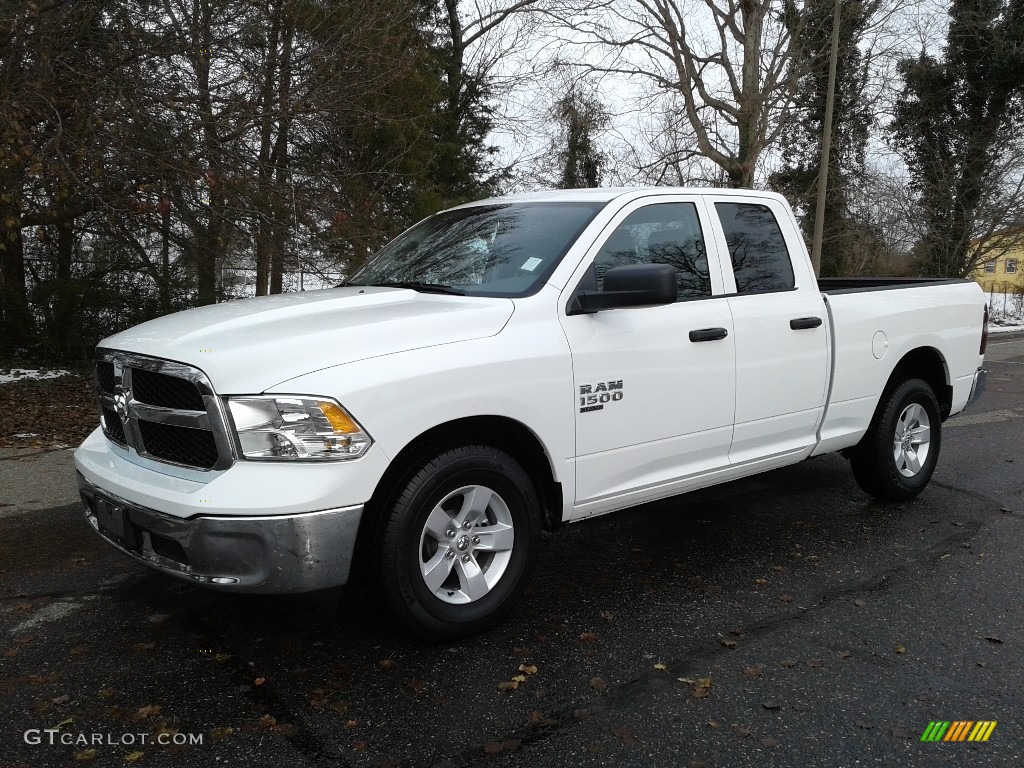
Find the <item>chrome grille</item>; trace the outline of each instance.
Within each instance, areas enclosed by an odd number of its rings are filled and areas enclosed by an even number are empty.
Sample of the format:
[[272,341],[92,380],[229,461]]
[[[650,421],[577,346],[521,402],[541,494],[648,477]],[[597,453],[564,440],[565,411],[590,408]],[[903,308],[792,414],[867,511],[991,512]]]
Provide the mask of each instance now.
[[185,379],[142,369],[134,369],[132,373],[132,390],[135,399],[142,403],[174,409],[200,411],[205,410],[205,405],[201,394],[193,383]]
[[228,435],[223,407],[205,374],[199,369],[180,363],[114,350],[98,349],[95,372],[102,427],[106,436],[115,443],[135,450],[138,454],[158,461],[201,470],[226,469],[233,461],[233,451]]

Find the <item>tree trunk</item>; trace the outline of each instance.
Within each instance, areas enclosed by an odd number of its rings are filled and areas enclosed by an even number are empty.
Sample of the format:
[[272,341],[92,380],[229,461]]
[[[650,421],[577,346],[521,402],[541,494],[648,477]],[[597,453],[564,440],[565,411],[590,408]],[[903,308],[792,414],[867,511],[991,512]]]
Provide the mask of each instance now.
[[278,129],[273,155],[275,178],[275,202],[272,229],[273,236],[270,245],[270,294],[282,293],[285,252],[288,233],[289,173],[290,106],[291,60],[293,28],[287,21],[282,36],[279,94]]
[[28,343],[32,326],[27,290],[20,213],[14,204],[0,204],[0,310],[2,314],[2,332],[0,336],[0,350],[5,355],[10,355]]

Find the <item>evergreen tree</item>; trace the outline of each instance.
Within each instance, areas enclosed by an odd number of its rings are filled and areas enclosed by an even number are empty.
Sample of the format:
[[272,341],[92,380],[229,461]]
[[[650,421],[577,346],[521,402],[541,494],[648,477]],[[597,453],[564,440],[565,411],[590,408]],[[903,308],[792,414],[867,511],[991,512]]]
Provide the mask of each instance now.
[[977,260],[970,244],[987,213],[984,209],[996,186],[993,176],[1014,136],[1020,136],[1024,88],[1024,0],[953,0],[943,61],[923,53],[917,59],[901,61],[900,69],[905,85],[892,127],[892,142],[907,162],[919,194],[918,204],[925,232],[917,247],[918,267],[923,274],[956,278],[968,274]]
[[557,101],[551,114],[560,127],[556,157],[560,170],[559,188],[567,189],[593,187],[599,186],[606,158],[596,144],[597,135],[608,126],[609,116],[602,104],[592,95],[581,92],[578,86],[572,85],[564,96]]
[[[866,63],[858,44],[879,6],[879,0],[853,0],[842,3],[826,202],[821,271],[822,276],[846,274],[851,269],[846,257],[870,235],[851,215],[848,189],[863,171],[868,134],[874,118],[870,105],[865,102],[864,91],[868,76]],[[824,121],[829,72],[834,4],[833,0],[808,0],[802,14],[789,19],[793,36],[793,65],[798,76],[793,106],[782,141],[784,167],[771,176],[770,186],[788,197],[798,214],[807,240],[812,236],[817,206],[817,190],[824,133]]]

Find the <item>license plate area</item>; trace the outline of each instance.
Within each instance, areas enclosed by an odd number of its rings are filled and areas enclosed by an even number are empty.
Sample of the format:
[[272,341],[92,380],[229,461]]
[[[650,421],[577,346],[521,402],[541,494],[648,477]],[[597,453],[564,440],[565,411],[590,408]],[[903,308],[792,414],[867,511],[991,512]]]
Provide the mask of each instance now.
[[97,523],[102,532],[108,536],[115,539],[123,546],[129,549],[137,550],[139,545],[139,538],[134,527],[129,518],[129,511],[124,505],[103,496],[97,492],[93,506]]
[[108,500],[97,496],[95,508],[97,520],[101,530],[123,540],[125,532],[125,512],[122,507]]

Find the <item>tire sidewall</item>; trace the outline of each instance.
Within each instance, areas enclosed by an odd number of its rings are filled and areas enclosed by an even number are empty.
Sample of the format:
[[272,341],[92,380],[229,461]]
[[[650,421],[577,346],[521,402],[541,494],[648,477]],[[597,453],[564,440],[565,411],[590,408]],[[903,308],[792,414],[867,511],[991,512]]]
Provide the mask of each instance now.
[[[540,523],[540,504],[530,478],[517,462],[502,452],[484,447],[470,447],[444,452],[431,461],[410,480],[394,509],[393,541],[387,542],[393,554],[392,575],[401,597],[402,607],[419,627],[432,636],[454,636],[478,631],[496,622],[511,609],[522,590],[535,562]],[[427,519],[437,503],[454,490],[469,485],[483,485],[499,495],[508,507],[513,522],[514,540],[511,558],[501,578],[486,596],[471,603],[459,605],[446,603],[431,593],[422,578],[420,567],[421,536]]]
[[[933,391],[927,383],[919,379],[911,379],[904,382],[894,390],[889,401],[890,406],[883,415],[880,426],[878,451],[885,453],[885,465],[890,485],[896,490],[909,498],[917,495],[929,482],[936,466],[941,446],[941,417],[937,400]],[[930,441],[928,455],[920,471],[912,477],[906,477],[898,469],[893,452],[893,445],[899,417],[907,407],[915,403],[921,405],[927,413],[930,423]]]

